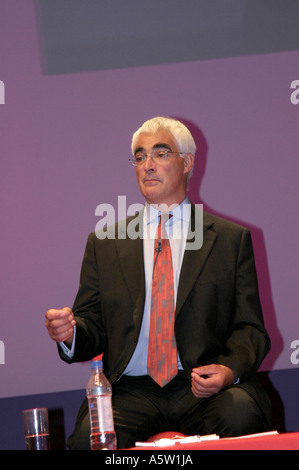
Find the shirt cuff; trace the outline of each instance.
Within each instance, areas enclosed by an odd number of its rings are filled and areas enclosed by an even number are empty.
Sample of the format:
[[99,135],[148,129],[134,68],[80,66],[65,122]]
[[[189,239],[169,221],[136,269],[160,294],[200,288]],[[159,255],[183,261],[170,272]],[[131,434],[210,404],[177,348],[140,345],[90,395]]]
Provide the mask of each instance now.
[[74,334],[72,343],[71,348],[71,349],[68,348],[64,342],[58,342],[59,347],[60,347],[65,355],[70,359],[72,359],[74,355],[75,344],[76,330],[76,326],[74,326]]

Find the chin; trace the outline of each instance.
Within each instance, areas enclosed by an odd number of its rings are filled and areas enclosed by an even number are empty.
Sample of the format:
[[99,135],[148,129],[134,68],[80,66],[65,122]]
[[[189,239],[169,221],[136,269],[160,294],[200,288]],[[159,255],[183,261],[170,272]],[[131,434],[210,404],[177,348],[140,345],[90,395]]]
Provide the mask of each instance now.
[[149,190],[149,188],[146,188],[142,193],[147,202],[151,203],[149,204],[158,203],[159,201],[161,196],[158,194],[153,190]]

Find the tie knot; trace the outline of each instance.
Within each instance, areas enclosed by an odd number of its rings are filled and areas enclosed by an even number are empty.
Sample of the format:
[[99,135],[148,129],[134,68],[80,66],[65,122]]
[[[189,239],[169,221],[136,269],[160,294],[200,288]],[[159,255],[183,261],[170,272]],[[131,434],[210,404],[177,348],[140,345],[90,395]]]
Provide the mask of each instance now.
[[162,213],[161,215],[160,213],[159,219],[160,217],[159,224],[160,222],[163,227],[164,227],[166,223],[173,215],[170,213]]

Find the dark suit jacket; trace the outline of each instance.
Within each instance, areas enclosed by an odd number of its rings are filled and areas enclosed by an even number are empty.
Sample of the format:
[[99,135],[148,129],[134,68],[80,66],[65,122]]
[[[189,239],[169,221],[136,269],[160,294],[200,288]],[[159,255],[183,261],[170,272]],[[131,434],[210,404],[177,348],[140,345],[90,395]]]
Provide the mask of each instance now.
[[[198,250],[187,250],[184,255],[177,295],[175,329],[178,350],[183,368],[189,378],[192,368],[204,364],[217,363],[225,365],[236,371],[240,381],[240,386],[246,388],[264,408],[266,404],[262,391],[254,375],[270,348],[270,341],[264,326],[258,291],[257,279],[250,233],[248,229],[210,214],[203,213],[203,246]],[[100,240],[95,233],[89,234],[82,266],[79,290],[73,308],[77,323],[76,343],[74,357],[70,361],[60,352],[63,359],[67,362],[86,361],[103,352],[104,371],[112,383],[118,379],[125,369],[136,347],[141,326],[145,296],[145,288],[143,258],[143,244],[141,238],[131,239],[124,237],[125,226],[120,227],[120,235],[118,234],[119,224],[115,225],[115,239],[110,237]],[[142,223],[142,215],[138,214],[136,221]],[[194,206],[192,205],[192,225],[194,221]],[[126,224],[132,221],[132,217],[127,220]]]

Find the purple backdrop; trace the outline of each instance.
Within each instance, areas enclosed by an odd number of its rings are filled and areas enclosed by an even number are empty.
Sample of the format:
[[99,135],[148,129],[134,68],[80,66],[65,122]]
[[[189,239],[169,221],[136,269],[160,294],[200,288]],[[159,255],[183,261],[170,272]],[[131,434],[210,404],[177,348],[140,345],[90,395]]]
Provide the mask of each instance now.
[[298,368],[291,361],[291,343],[298,338],[297,301],[298,163],[298,134],[299,106],[291,103],[291,82],[299,78],[298,71],[299,51],[113,70],[54,76],[43,76],[37,24],[33,2],[12,1],[0,4],[7,20],[1,25],[0,36],[1,59],[0,80],[5,84],[5,104],[0,104],[1,271],[0,338],[5,348],[5,364],[0,364],[0,398],[84,388],[89,375],[89,364],[66,365],[58,357],[55,344],[49,339],[45,326],[45,313],[48,308],[71,306],[78,286],[80,268],[87,235],[96,226],[95,210],[98,204],[107,203],[117,206],[118,196],[125,195],[129,204],[142,201],[135,183],[134,169],[128,163],[131,135],[144,120],[155,115],[171,115],[184,120],[194,133],[199,149],[190,194],[192,201],[204,204],[205,209],[248,226],[252,231],[265,321],[273,343],[272,351],[263,363],[262,370],[272,370]]

